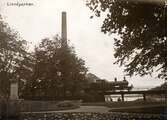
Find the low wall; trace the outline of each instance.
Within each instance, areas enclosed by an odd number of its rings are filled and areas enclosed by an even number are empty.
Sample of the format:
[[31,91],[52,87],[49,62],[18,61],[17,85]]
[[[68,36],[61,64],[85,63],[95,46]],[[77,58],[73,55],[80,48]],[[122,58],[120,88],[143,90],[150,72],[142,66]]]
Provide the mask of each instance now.
[[57,103],[57,101],[21,101],[20,106],[20,111],[22,112],[27,111],[25,112],[32,111],[40,111],[45,110],[45,111],[49,110],[47,111],[52,110],[54,110]]
[[166,120],[167,116],[160,114],[143,114],[127,113],[91,113],[75,112],[68,113],[66,112],[57,112],[55,113],[22,113],[20,116],[20,120]]
[[15,100],[2,100],[4,101],[0,101],[0,118],[5,116],[6,117],[10,117],[8,116],[13,117],[18,116],[20,111],[20,106],[19,101]]

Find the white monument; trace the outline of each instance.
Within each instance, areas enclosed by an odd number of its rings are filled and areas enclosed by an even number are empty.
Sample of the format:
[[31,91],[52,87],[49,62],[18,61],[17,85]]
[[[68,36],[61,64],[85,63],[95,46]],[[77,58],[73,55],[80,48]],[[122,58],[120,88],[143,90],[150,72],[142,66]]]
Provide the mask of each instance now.
[[18,81],[16,80],[12,80],[10,86],[10,99],[13,100],[18,100],[19,99],[18,94]]

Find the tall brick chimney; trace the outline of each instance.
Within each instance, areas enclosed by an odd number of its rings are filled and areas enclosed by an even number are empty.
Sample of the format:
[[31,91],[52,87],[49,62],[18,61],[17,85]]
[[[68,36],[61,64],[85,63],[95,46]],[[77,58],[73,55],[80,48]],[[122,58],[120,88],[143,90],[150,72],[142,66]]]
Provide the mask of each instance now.
[[62,27],[61,30],[62,28],[61,33],[62,43],[62,47],[67,47],[67,25],[66,18],[67,20],[66,16],[66,12],[62,12],[62,24],[61,22]]

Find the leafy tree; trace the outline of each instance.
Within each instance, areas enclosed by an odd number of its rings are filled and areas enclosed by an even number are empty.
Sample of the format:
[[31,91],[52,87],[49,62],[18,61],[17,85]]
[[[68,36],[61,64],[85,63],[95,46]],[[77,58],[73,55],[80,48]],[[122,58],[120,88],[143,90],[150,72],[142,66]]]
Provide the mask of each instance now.
[[60,58],[60,62],[59,67],[62,75],[61,76],[62,81],[64,86],[63,89],[64,87],[64,92],[69,91],[70,91],[73,97],[74,97],[76,93],[77,95],[77,90],[78,92],[83,89],[84,86],[83,85],[86,81],[85,77],[87,70],[87,68],[85,66],[85,62],[81,59],[75,54],[74,48],[70,47],[62,47],[60,50],[61,53],[59,57]]
[[28,55],[24,56],[24,60],[21,61],[19,65],[20,66],[18,70],[19,75],[20,75],[18,83],[19,83],[19,98],[22,98],[26,96],[29,97],[31,94],[31,89],[27,89],[27,84],[31,83],[32,82],[28,82],[32,80],[34,69],[33,69],[35,65],[35,61],[34,54],[32,53],[28,53],[26,54]]
[[77,90],[82,89],[82,87],[87,69],[83,60],[77,57],[75,53],[74,48],[68,46],[64,47],[63,47],[61,43],[62,43],[61,39],[57,36],[56,37],[43,39],[39,45],[35,48],[34,57],[35,62],[34,65],[33,70],[33,74],[31,79],[27,84],[26,89],[25,87],[25,92],[30,95],[35,96],[39,98],[50,99],[64,98],[69,94],[71,95],[70,96],[74,97]]
[[119,37],[115,38],[115,53],[114,55],[117,59],[116,63],[120,65],[121,67],[123,64],[128,75],[138,74],[142,76],[153,73],[155,70],[160,71],[158,76],[163,78],[167,78],[167,8],[165,0],[160,2],[152,1],[153,2],[147,1],[144,2],[139,0],[138,1],[134,0],[87,0],[87,6],[94,12],[97,17],[100,17],[102,13],[107,14],[103,22],[101,29],[102,32],[111,34],[115,33],[119,35]]
[[1,16],[0,17],[0,94],[5,97],[9,96],[9,89],[10,81],[13,80],[18,80],[22,78],[20,77],[24,77],[19,73],[23,61],[25,60],[25,56],[27,55],[26,48],[26,41],[21,39],[18,34],[18,33],[13,30],[9,27],[7,23],[4,22]]
[[57,74],[57,69],[58,69],[55,63],[56,63],[56,60],[54,60],[55,56],[55,53],[56,55],[59,47],[60,49],[60,41],[55,36],[55,40],[51,40],[48,38],[42,40],[40,44],[36,47],[35,46],[35,50],[32,54],[31,52],[32,59],[31,59],[33,64],[32,65],[32,75],[31,75],[29,80],[27,81],[24,90],[23,88],[23,92],[22,97],[26,99],[34,99],[32,98],[36,96],[40,99],[45,96],[46,98],[47,94],[49,96],[53,96],[57,95],[55,91],[57,91],[57,85],[59,85],[58,80],[59,82],[59,77]]

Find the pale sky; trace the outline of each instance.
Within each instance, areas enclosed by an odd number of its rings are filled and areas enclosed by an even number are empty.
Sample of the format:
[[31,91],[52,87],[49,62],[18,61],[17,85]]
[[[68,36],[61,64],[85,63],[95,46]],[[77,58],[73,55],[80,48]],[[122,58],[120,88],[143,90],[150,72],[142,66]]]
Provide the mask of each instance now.
[[[40,42],[40,40],[46,37],[51,37],[57,34],[61,34],[61,12],[66,10],[67,14],[67,32],[68,38],[71,42],[75,48],[77,55],[84,59],[89,70],[92,73],[103,79],[106,79],[112,81],[116,76],[118,80],[122,80],[125,74],[123,72],[123,68],[121,68],[117,65],[113,65],[114,61],[116,60],[113,55],[114,54],[113,45],[114,40],[113,39],[114,35],[108,35],[101,32],[100,29],[104,17],[98,18],[96,17],[90,20],[90,16],[93,14],[85,4],[85,0],[0,0],[0,13],[3,17],[6,22],[13,28],[20,33],[21,37],[30,42],[31,46],[36,45]],[[126,77],[129,82],[136,88],[149,88],[154,87],[163,83],[165,81],[154,77],[147,76],[143,77],[135,76],[130,78]],[[32,6],[7,6],[7,3],[16,3],[17,1],[21,3],[22,2],[26,2],[35,4]]]

